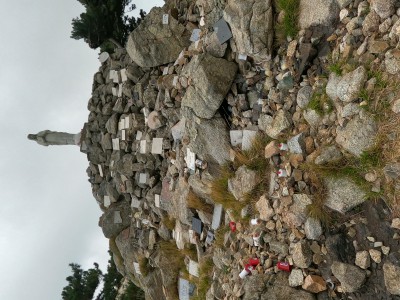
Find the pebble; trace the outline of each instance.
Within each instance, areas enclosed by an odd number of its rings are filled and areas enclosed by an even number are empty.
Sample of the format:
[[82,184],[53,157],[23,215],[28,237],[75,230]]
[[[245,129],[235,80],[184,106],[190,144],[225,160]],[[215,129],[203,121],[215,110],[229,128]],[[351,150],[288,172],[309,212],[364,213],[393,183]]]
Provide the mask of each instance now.
[[381,257],[382,253],[378,250],[372,249],[370,249],[369,252],[370,255],[372,260],[377,263],[379,264],[381,261]]

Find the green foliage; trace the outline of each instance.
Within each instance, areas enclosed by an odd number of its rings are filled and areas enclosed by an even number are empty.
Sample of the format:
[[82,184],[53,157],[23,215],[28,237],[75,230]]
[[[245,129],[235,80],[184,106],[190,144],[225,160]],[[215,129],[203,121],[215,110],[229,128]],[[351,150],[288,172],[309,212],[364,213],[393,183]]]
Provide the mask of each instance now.
[[342,64],[338,62],[337,62],[335,63],[334,63],[328,66],[328,70],[332,73],[334,73],[339,76],[343,75],[342,74]]
[[68,285],[63,288],[61,295],[63,300],[91,300],[98,285],[102,276],[102,273],[97,263],[94,263],[94,267],[87,270],[83,271],[80,265],[73,263],[69,264],[72,271],[72,275],[66,278]]
[[212,277],[212,271],[214,266],[212,258],[202,258],[204,259],[200,262],[199,271],[199,278],[197,287],[198,291],[197,290],[197,295],[190,299],[195,300],[201,300],[206,299],[206,294],[209,288],[210,288]]
[[[120,299],[121,300],[143,300],[145,299],[145,295],[143,291],[141,289],[131,282],[130,282],[124,293]],[[112,299],[114,300],[114,298]]]
[[129,17],[125,15],[125,9],[130,6],[130,10],[135,9],[135,5],[131,5],[131,0],[106,0],[102,1],[98,0],[78,0],[85,8],[86,11],[78,16],[80,17],[72,19],[72,27],[71,38],[78,39],[83,39],[88,44],[90,48],[95,49],[99,47],[103,49],[110,49],[109,41],[113,41],[114,44],[124,45],[130,32],[135,28],[136,28],[145,14],[142,10],[140,12],[141,18]]
[[279,9],[284,11],[284,15],[283,19],[281,23],[277,25],[278,34],[282,37],[287,38],[285,37],[290,37],[294,38],[297,34],[299,30],[298,23],[299,10],[300,0],[277,0],[277,5]]

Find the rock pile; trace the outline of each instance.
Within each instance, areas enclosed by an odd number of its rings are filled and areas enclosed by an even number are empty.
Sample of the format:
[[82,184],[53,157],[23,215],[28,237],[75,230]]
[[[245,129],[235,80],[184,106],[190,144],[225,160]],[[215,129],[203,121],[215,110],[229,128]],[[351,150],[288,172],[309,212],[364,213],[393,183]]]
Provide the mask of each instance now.
[[[217,1],[197,0],[168,3],[162,8],[154,8],[131,34],[125,49],[119,49],[106,60],[94,76],[92,96],[88,103],[89,117],[83,131],[82,151],[88,154],[89,165],[87,172],[94,196],[103,211],[99,224],[110,243],[119,271],[142,287],[150,299],[175,299],[167,289],[178,287],[178,278],[164,252],[160,250],[159,242],[174,240],[177,249],[186,250],[189,243],[196,246],[198,263],[211,252],[214,265],[212,281],[206,299],[313,299],[352,293],[354,299],[366,299],[374,291],[381,296],[400,295],[398,258],[400,221],[394,219],[391,225],[375,216],[386,212],[383,206],[376,208],[364,203],[367,192],[348,178],[327,177],[323,179],[324,204],[329,210],[345,217],[341,224],[328,229],[309,213],[311,207],[317,204],[318,193],[312,172],[301,167],[302,163],[328,164],[350,156],[359,157],[374,144],[378,128],[377,120],[366,109],[362,93],[374,90],[379,83],[369,70],[373,67],[394,75],[400,73],[400,62],[397,47],[400,32],[399,5],[393,1],[354,1],[318,0],[311,9],[307,1],[300,1],[300,31],[298,37],[284,42],[277,51],[273,50],[274,28],[273,1]],[[255,211],[242,211],[242,218],[259,218],[253,225],[233,217],[230,211],[222,212],[222,206],[215,203],[210,188],[212,180],[217,176],[216,167],[231,159],[232,148],[248,149],[258,131],[272,139],[265,149],[265,158],[270,164],[268,171],[269,189],[258,199],[253,199]],[[255,172],[241,165],[228,181],[228,188],[236,200],[241,201],[255,186]],[[349,68],[327,74],[327,66],[332,60],[342,62],[354,56],[357,66],[342,64]],[[234,220],[237,229],[224,233],[222,247],[212,244],[218,227],[226,228]],[[251,256],[260,260],[252,275],[240,280],[239,275]],[[381,191],[380,177],[368,172],[365,177],[372,185],[372,193]],[[198,264],[187,255],[185,263],[191,276],[198,277]],[[363,204],[369,213],[348,217],[349,212]],[[191,196],[214,210],[204,209],[189,203]],[[285,261],[291,266],[288,273],[279,270],[276,264]],[[393,166],[389,178],[397,181],[399,173]],[[190,290],[182,277],[180,292]],[[395,108],[398,100],[392,95],[388,104]],[[147,260],[147,273],[142,265]],[[181,300],[189,296],[181,294]]]

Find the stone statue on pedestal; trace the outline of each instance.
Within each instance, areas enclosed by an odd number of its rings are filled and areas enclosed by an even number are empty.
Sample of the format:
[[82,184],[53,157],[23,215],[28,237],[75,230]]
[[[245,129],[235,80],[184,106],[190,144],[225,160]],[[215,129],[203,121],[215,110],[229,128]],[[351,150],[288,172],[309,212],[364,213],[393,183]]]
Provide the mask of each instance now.
[[44,146],[55,145],[80,145],[81,133],[73,134],[68,133],[64,132],[57,132],[48,130],[44,130],[36,134],[29,134],[27,139],[35,141],[39,144]]

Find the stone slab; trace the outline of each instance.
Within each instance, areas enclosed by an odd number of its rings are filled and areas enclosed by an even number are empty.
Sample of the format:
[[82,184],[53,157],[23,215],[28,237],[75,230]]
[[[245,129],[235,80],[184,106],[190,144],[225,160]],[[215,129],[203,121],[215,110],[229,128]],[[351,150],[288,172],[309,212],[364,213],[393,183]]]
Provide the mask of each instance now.
[[192,34],[190,38],[190,41],[195,42],[199,40],[200,39],[200,35],[201,31],[200,29],[194,29],[192,32]]
[[140,267],[138,263],[137,262],[133,262],[134,269],[137,275],[142,275],[140,271]]
[[214,239],[214,233],[210,231],[209,232],[208,230],[206,239],[205,243],[210,245]]
[[137,197],[133,196],[135,197],[132,197],[131,206],[133,208],[139,208],[140,206],[140,202]]
[[188,168],[192,170],[195,170],[195,163],[196,157],[195,153],[193,153],[188,147],[187,149],[187,154],[185,158],[186,163]]
[[126,132],[127,131],[123,130],[121,132],[121,138],[124,142],[126,139]]
[[107,208],[111,205],[111,201],[109,196],[107,195],[105,195],[104,198],[103,203],[104,201],[104,206]]
[[174,141],[181,140],[183,136],[185,130],[185,126],[186,120],[183,116],[182,119],[171,128],[171,133],[173,137]]
[[169,15],[167,14],[163,14],[162,20],[162,24],[164,25],[168,25],[169,21]]
[[108,60],[110,56],[108,52],[102,52],[99,56],[98,58],[101,64],[102,63],[103,63]]
[[114,224],[121,224],[123,221],[121,216],[121,212],[119,211],[114,211]]
[[222,18],[217,22],[215,23],[213,27],[215,32],[216,32],[218,40],[219,40],[220,44],[222,44],[229,40],[231,37],[232,39],[232,33],[226,21]]
[[120,72],[121,76],[121,80],[122,82],[126,82],[128,78],[127,79],[126,71],[125,67],[123,70],[122,68]]
[[114,138],[116,139],[112,139],[112,142],[113,150],[120,150],[119,138]]
[[141,140],[140,143],[140,153],[143,154],[147,153],[147,141],[145,140]]
[[153,138],[152,142],[152,146],[151,153],[154,154],[162,154],[163,152],[163,138]]
[[125,119],[125,127],[123,128],[128,129],[130,128],[131,120],[131,116],[129,115],[130,116],[126,116]]
[[189,300],[189,289],[190,291],[189,283],[190,282],[185,279],[181,278],[179,278],[178,286],[179,296],[179,300]]
[[117,88],[113,87],[112,88],[112,92],[113,96],[117,96],[118,94]]
[[136,136],[136,140],[138,140],[138,141],[142,139],[143,133],[142,131],[137,131]]
[[158,194],[153,195],[155,196],[155,207],[159,208],[160,206],[160,195]]
[[211,227],[213,230],[217,230],[219,227],[221,222],[222,212],[222,208],[223,210],[222,204],[215,204],[213,214],[212,222]]
[[139,176],[139,183],[142,184],[146,184],[147,182],[147,177],[148,177],[146,173],[140,173]]
[[199,267],[198,263],[192,260],[190,260],[189,263],[189,274],[193,275],[194,276],[199,277]]
[[243,130],[242,148],[242,150],[248,150],[251,148],[252,144],[253,141],[257,134],[257,131],[253,130]]
[[102,167],[99,163],[98,167],[99,173],[102,178],[103,176],[103,172]]
[[232,146],[234,147],[239,145],[242,144],[243,135],[243,131],[241,130],[231,130],[230,133],[230,141]]
[[200,235],[202,234],[203,225],[200,219],[193,217],[192,220],[192,229],[197,233]]

